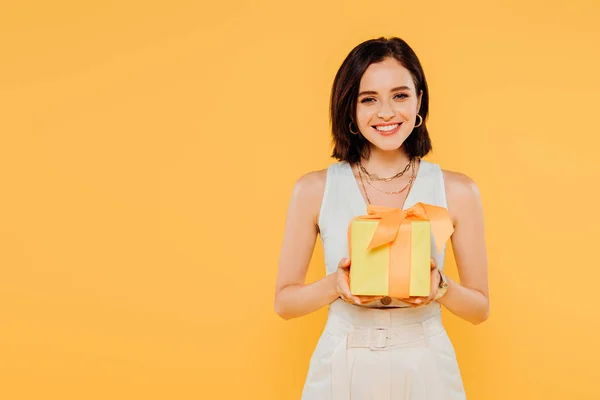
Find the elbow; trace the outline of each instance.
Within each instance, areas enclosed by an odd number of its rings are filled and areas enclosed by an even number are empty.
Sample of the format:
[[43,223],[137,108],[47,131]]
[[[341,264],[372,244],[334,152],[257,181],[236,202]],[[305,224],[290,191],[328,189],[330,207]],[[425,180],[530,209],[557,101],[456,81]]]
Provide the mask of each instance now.
[[286,320],[290,319],[288,315],[286,314],[284,309],[279,302],[275,301],[274,306],[274,310],[275,312],[281,319]]
[[293,319],[294,317],[288,314],[282,313],[277,313],[280,318],[286,321],[289,320]]
[[285,303],[279,299],[279,296],[275,296],[274,305],[274,310],[277,315],[282,319],[285,320],[289,320],[293,318],[294,318],[294,316],[290,314],[283,303]]
[[295,315],[291,314],[292,313],[287,312],[283,309],[276,306],[275,307],[275,313],[282,319],[287,321],[288,320],[295,318]]
[[488,302],[483,309],[476,317],[476,318],[472,319],[471,322],[474,325],[478,325],[488,320],[490,315],[490,307]]
[[471,320],[471,323],[474,325],[478,325],[486,321],[488,321],[487,320],[489,316],[488,315],[484,315],[477,318]]

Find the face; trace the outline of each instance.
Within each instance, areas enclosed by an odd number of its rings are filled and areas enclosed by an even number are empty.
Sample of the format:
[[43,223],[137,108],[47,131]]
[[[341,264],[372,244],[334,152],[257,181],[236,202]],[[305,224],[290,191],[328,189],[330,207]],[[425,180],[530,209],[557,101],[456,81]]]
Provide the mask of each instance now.
[[400,148],[413,129],[415,124],[421,120],[416,115],[420,106],[422,92],[417,95],[412,77],[409,71],[393,58],[386,58],[381,62],[372,64],[367,68],[360,81],[356,112],[356,123],[363,136],[371,143],[371,148],[375,147],[383,151],[395,151]]

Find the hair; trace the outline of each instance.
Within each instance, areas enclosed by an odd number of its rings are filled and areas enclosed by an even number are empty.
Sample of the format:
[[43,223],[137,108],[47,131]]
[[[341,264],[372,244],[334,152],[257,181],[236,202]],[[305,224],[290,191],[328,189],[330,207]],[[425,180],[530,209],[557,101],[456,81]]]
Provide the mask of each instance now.
[[362,134],[352,134],[349,125],[355,119],[360,80],[369,65],[383,61],[386,57],[392,57],[411,72],[417,95],[422,91],[422,95],[419,113],[423,120],[422,124],[414,129],[404,142],[403,146],[410,159],[423,157],[433,149],[426,125],[429,102],[428,88],[423,69],[417,56],[410,46],[402,39],[396,37],[386,38],[382,37],[366,41],[358,45],[349,53],[337,72],[333,83],[330,101],[330,120],[334,145],[332,156],[341,161],[346,161],[352,163],[360,161],[361,157],[369,158],[370,152],[369,143]]

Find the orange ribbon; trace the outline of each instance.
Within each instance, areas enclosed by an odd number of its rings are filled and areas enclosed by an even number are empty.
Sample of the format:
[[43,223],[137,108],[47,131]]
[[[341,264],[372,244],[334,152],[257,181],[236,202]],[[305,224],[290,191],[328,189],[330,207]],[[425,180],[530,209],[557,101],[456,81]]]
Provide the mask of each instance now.
[[[367,248],[369,250],[385,245],[390,244],[390,263],[388,296],[402,298],[410,298],[410,277],[412,221],[429,221],[436,246],[439,253],[454,230],[447,208],[421,203],[417,203],[406,210],[374,205],[367,205],[367,215],[359,216],[352,219],[368,219],[379,220],[379,223]],[[349,231],[349,244],[350,242],[350,229]]]

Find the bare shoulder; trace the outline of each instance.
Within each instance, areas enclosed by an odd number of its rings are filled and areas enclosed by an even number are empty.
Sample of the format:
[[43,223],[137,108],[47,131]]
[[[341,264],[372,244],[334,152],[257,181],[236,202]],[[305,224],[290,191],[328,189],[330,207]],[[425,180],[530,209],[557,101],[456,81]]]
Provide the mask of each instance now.
[[442,170],[444,179],[445,189],[448,205],[448,209],[455,223],[466,213],[477,212],[481,207],[481,200],[479,188],[474,180],[467,175],[456,171]]
[[442,170],[447,194],[456,197],[464,199],[475,196],[479,196],[479,190],[474,180],[470,177],[462,173],[448,170]]
[[312,215],[314,223],[317,224],[321,204],[324,194],[327,176],[327,169],[322,169],[305,173],[296,180],[292,195],[292,203],[297,207],[303,208]]
[[327,175],[327,169],[323,169],[306,173],[299,177],[296,182],[294,188],[294,196],[300,196],[306,198],[318,197],[323,194],[325,187]]

